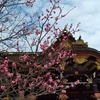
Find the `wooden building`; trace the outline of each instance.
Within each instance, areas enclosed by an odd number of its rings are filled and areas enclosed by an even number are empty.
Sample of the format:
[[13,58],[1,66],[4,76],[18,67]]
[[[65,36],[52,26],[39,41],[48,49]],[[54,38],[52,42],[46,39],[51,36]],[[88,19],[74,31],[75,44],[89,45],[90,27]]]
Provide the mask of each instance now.
[[[70,88],[67,90],[68,100],[99,100],[100,98],[100,51],[97,50],[93,48],[88,47],[88,43],[84,41],[81,37],[81,35],[76,41],[75,38],[71,35],[67,40],[62,43],[66,46],[67,49],[66,50],[69,48],[71,48],[72,52],[76,54],[77,55],[73,58],[68,59],[61,62],[62,65],[64,69],[64,73],[63,73],[66,78],[64,81],[65,81],[65,84],[71,84],[69,83],[73,82],[78,79],[80,80],[80,84],[72,88]],[[59,42],[56,42],[55,45],[56,45],[55,48],[58,48],[59,46]],[[65,31],[66,33],[66,30]]]
[[[62,61],[61,63],[64,69],[64,71],[63,75],[67,76],[66,77],[65,81],[64,79],[64,84],[70,84],[70,83],[75,81],[75,80],[79,79],[80,81],[79,85],[73,87],[68,89],[66,94],[69,96],[68,100],[99,100],[100,96],[100,65],[100,52],[97,50],[93,48],[88,47],[88,44],[82,40],[81,35],[78,40],[74,40],[76,39],[71,35],[68,40],[67,40],[62,43],[66,46],[67,50],[69,48],[71,48],[72,52],[76,54],[77,55],[73,58],[67,59]],[[55,96],[57,95],[46,95],[48,96],[44,96],[37,98],[40,100],[57,100],[59,99]],[[16,54],[14,55],[13,53],[9,53],[9,57],[12,59],[14,59],[14,57]],[[59,42],[56,42],[55,45],[56,48],[59,47]]]
[[66,61],[62,63],[66,63],[64,64],[65,74],[64,72],[65,76],[67,72],[68,76],[67,78],[68,80],[67,84],[68,82],[72,82],[77,79],[81,80],[79,85],[68,90],[67,91],[67,95],[69,95],[69,99],[67,100],[96,100],[96,98],[95,97],[99,95],[100,96],[100,67],[100,53],[99,51],[92,48],[89,48],[87,43],[83,42],[85,41],[81,39],[81,35],[78,40],[72,41],[70,44],[71,47],[73,52],[76,54],[75,58],[69,59]]

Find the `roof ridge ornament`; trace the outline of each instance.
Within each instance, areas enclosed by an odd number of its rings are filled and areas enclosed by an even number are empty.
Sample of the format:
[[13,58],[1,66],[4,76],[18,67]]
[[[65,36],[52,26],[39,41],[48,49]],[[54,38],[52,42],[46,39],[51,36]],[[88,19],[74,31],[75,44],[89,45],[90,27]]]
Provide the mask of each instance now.
[[79,45],[86,44],[87,45],[89,43],[85,42],[84,41],[81,36],[81,34],[78,39],[74,42],[72,43],[75,44]]
[[63,32],[63,33],[67,33],[68,32],[64,27]]
[[78,40],[81,40],[81,35],[80,35]]

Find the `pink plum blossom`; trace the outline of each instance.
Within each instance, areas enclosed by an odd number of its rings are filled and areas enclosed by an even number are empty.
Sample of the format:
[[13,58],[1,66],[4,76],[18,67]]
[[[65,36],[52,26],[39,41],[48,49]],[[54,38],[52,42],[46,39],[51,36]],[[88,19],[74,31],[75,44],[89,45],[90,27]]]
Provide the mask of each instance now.
[[3,85],[0,87],[1,89],[2,90],[4,91],[6,89],[5,85]]

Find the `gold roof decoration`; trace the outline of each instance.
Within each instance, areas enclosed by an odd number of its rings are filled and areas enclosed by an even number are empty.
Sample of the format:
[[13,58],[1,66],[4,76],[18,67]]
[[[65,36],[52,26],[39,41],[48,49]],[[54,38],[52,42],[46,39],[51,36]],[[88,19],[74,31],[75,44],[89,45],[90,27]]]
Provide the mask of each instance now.
[[81,64],[87,61],[87,58],[84,56],[76,56],[78,57],[74,58],[74,62],[79,63],[77,64]]
[[78,39],[74,42],[72,43],[75,44],[87,44],[87,42],[83,42],[85,41],[81,38],[81,34]]
[[100,61],[96,61],[98,71],[99,69],[100,71]]
[[11,100],[7,94],[7,97],[4,97],[3,100]]
[[67,33],[68,32],[64,27],[63,33]]

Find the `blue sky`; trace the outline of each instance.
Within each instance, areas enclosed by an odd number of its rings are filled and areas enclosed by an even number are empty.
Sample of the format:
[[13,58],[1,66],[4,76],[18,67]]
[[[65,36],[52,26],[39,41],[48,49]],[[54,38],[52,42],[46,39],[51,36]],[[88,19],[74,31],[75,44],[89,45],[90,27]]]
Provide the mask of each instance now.
[[[76,6],[76,8],[71,11],[67,16],[59,21],[59,27],[63,29],[64,26],[63,25],[67,23],[70,25],[72,22],[74,28],[75,26],[76,28],[77,23],[81,23],[79,28],[82,29],[79,32],[74,35],[73,35],[76,39],[81,35],[85,42],[88,42],[88,46],[94,48],[98,50],[100,50],[100,38],[99,40],[100,36],[100,0],[61,0],[59,5],[63,7],[64,7],[63,10],[64,13],[69,11],[72,7]],[[34,5],[35,7],[34,12],[37,11],[42,11],[47,8],[49,7],[49,3],[48,1],[50,0],[36,0],[36,3]],[[24,9],[29,12],[33,12],[33,9],[31,8],[29,9]]]

